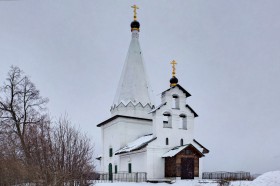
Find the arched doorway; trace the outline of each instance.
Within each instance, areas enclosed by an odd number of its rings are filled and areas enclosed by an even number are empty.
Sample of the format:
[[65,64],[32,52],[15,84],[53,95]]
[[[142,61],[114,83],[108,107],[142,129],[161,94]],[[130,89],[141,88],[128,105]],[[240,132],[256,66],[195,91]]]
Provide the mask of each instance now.
[[112,179],[113,181],[113,175],[112,168],[112,164],[110,163],[108,167],[109,177],[110,182]]

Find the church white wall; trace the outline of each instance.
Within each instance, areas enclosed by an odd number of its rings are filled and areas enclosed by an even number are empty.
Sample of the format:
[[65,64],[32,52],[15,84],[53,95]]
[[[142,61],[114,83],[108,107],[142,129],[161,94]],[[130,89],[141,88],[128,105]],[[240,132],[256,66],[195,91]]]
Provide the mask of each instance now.
[[144,162],[147,162],[147,154],[146,150],[144,151],[140,151],[128,153],[121,155],[120,156],[120,171],[128,172],[128,164],[131,163],[132,167],[132,172],[147,172],[147,164]]
[[103,148],[103,154],[101,171],[104,172],[108,172],[108,167],[109,163],[112,163],[112,165],[118,165],[119,168],[120,166],[120,160],[119,155],[114,155],[114,152],[113,155],[113,157],[109,157],[109,148],[113,148],[113,152],[117,151],[118,150],[123,147],[128,143],[131,142],[144,135],[151,134],[152,132],[152,122],[148,121],[133,119],[122,118],[118,118],[106,124],[107,125],[102,126]]
[[[102,168],[102,172],[108,172],[108,166],[111,162],[113,166],[118,165],[118,172],[128,172],[128,163],[132,163],[132,172],[147,172],[147,179],[157,179],[164,178],[165,170],[165,159],[161,157],[172,148],[180,145],[181,138],[185,142],[182,144],[188,144],[193,142],[194,124],[194,114],[190,109],[186,107],[186,96],[177,86],[169,91],[165,92],[162,98],[163,104],[166,100],[168,103],[148,116],[153,119],[150,121],[140,120],[138,119],[118,118],[102,126],[103,149]],[[140,137],[152,133],[157,140],[150,142],[146,148],[139,151],[118,155],[113,155],[113,157],[109,157],[109,148],[112,147],[114,152]],[[171,115],[171,128],[165,128],[163,123],[164,119],[163,112],[169,112]],[[172,97],[175,93],[179,98],[179,108],[173,108]],[[187,128],[183,130],[180,115],[182,114],[186,115],[187,124]],[[202,178],[202,158],[199,159],[200,166],[199,173],[199,177]],[[130,110],[127,114],[132,116],[136,113]],[[168,138],[169,144],[166,146],[166,138]]]
[[[153,114],[153,133],[157,138],[155,146],[160,147],[165,147],[165,141],[167,137],[169,139],[169,143],[168,147],[180,146],[180,140],[183,139],[184,144],[188,144],[188,143],[192,142],[193,138],[194,128],[194,115],[191,110],[186,107],[186,95],[177,87],[176,87],[164,93],[162,97],[162,103],[167,102],[167,104],[163,106]],[[164,119],[163,113],[168,112],[171,114],[171,122],[172,128],[165,128],[163,123]],[[172,95],[178,95],[179,103],[179,108],[173,108],[172,101]],[[187,129],[182,128],[181,114],[186,115],[187,125]]]
[[199,161],[199,178],[202,179],[203,165],[203,158],[200,158]]
[[147,179],[159,179],[164,178],[165,168],[165,163],[164,158],[160,157],[168,150],[166,149],[150,147],[149,146],[151,145],[148,145],[147,150]]
[[[164,93],[162,99],[162,103],[168,102],[160,108],[160,109],[153,113],[153,135],[158,138],[147,146],[147,175],[148,179],[157,179],[164,178],[165,170],[165,161],[162,155],[169,151],[172,148],[176,146],[180,146],[181,139],[183,139],[183,144],[188,144],[193,141],[194,125],[194,115],[191,110],[186,107],[186,95],[177,87],[176,87]],[[162,114],[168,111],[171,115],[171,128],[165,128],[163,122],[165,118]],[[180,119],[181,114],[185,114],[187,121],[187,129],[182,129],[182,123]],[[179,108],[174,108],[174,105],[172,103],[173,99],[172,95],[177,95],[179,100]],[[166,145],[166,138],[168,138],[168,145]]]
[[172,95],[178,95],[179,97],[179,107],[182,108],[186,105],[186,98],[187,100],[185,93],[177,87],[171,89],[170,90],[165,92],[163,96],[162,94],[162,103],[167,102],[167,106],[170,108],[172,108]]
[[[165,128],[163,127],[163,123],[164,117],[162,112],[155,116],[153,128],[154,128],[154,133],[157,138],[155,146],[160,147],[169,147],[180,146],[180,140],[183,139],[184,144],[187,144],[192,142],[193,138],[193,133],[194,129],[193,124],[193,117],[188,117],[187,121],[188,123],[188,128],[186,129],[182,129],[178,127],[179,125],[179,115],[173,114],[172,121],[172,128]],[[169,144],[170,145],[166,145],[166,138],[168,138]]]

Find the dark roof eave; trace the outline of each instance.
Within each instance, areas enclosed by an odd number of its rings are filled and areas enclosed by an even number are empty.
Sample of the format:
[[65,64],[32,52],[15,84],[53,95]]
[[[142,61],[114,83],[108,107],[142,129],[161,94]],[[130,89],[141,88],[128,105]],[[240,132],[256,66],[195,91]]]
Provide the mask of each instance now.
[[[204,157],[205,155],[199,151],[196,147],[191,144],[185,145],[185,148],[184,148],[175,155],[176,156],[178,156],[176,155],[185,149],[191,146],[192,147],[196,150],[201,157]],[[166,158],[165,156],[164,158]]]
[[201,153],[196,147],[191,144],[188,146],[191,146],[196,149],[196,151],[202,156],[200,157],[204,157],[205,156],[202,151]]
[[202,149],[203,147],[203,153],[206,154],[210,152],[210,151],[198,142],[197,140],[193,139],[194,142],[198,144]]
[[116,115],[98,124],[97,127],[100,127],[110,122],[111,121],[112,121],[120,117],[123,118],[131,119],[135,119],[147,121],[152,121],[152,119],[143,118],[128,116],[120,115]]
[[188,97],[192,95],[184,89],[181,85],[177,84],[178,85],[173,86],[166,90],[162,92],[162,94],[176,87],[177,87],[184,92],[182,93],[185,93],[186,97]]
[[198,117],[198,115],[187,103],[186,107],[189,108],[194,115],[194,117]]
[[152,113],[156,112],[158,110],[163,106],[167,104],[167,102],[166,102],[162,104],[150,112],[149,113],[149,114]]

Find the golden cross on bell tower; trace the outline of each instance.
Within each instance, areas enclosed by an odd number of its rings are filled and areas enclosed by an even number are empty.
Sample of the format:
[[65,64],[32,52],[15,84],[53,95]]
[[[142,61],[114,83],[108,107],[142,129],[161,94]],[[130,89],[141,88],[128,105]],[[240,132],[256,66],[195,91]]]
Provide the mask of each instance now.
[[176,73],[176,67],[174,66],[178,63],[174,60],[169,64],[172,64],[172,77],[175,77]]
[[134,14],[134,19],[136,22],[137,18],[137,14],[136,10],[140,8],[135,5],[131,6],[131,8],[135,9],[133,10]]

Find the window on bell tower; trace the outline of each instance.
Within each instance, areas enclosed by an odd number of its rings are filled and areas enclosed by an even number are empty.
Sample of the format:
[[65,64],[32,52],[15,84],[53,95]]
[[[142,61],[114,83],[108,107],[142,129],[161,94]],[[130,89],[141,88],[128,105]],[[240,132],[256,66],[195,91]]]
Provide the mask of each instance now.
[[179,109],[179,96],[175,94],[173,95],[172,96],[172,108],[175,109]]
[[163,115],[163,127],[166,128],[172,128],[172,118],[170,113],[168,112],[164,112]]
[[180,114],[179,117],[180,117],[179,128],[183,129],[187,129],[187,118],[185,114]]

